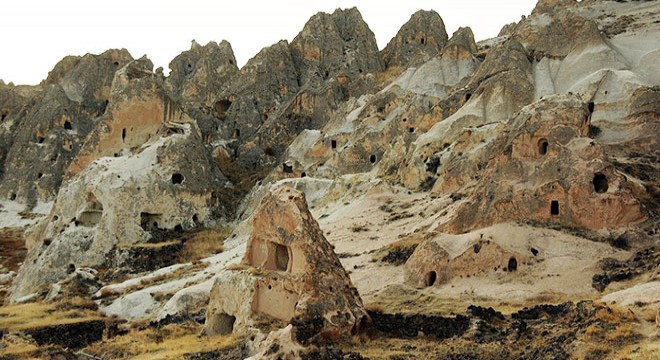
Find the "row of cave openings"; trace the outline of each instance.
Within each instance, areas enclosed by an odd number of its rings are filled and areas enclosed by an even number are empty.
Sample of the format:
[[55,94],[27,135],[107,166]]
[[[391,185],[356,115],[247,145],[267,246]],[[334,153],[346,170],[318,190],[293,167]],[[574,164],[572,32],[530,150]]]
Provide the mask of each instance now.
[[[593,178],[592,182],[593,184],[593,188],[596,193],[606,193],[609,187],[608,182],[606,175],[600,173],[596,173]],[[560,216],[560,204],[558,200],[551,200],[550,207],[550,214],[553,216]]]
[[[437,280],[437,271],[430,271],[425,274],[424,281],[424,285],[427,287],[433,286]],[[515,256],[511,256],[507,262],[507,266],[503,268],[505,271],[512,272],[517,271],[518,267],[518,262]]]

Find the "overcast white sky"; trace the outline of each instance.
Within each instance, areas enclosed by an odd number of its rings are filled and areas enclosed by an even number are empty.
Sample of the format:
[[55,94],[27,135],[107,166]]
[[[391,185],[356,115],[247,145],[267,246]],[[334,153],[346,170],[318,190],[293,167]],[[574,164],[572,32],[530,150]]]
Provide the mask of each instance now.
[[331,12],[337,8],[357,7],[375,35],[381,50],[416,10],[436,10],[444,20],[449,36],[460,26],[471,26],[477,41],[496,36],[503,25],[520,19],[521,15],[529,15],[537,0],[414,0],[392,1],[341,0],[337,1],[303,0],[262,1],[256,0],[218,1],[185,0],[181,1],[121,0],[102,1],[84,0],[43,1],[29,0],[2,1],[0,8],[0,79],[17,84],[36,84],[43,79],[59,60],[68,55],[98,54],[110,48],[126,48],[135,59],[145,54],[158,66],[162,66],[167,74],[169,61],[189,47],[192,39],[201,44],[225,39],[231,43],[240,67],[261,49],[283,39],[291,41],[311,16],[320,11]]

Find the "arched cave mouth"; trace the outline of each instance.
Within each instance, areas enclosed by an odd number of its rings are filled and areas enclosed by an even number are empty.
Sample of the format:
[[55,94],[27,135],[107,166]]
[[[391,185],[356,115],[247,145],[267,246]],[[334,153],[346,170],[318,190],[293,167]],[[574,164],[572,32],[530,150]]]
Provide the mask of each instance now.
[[425,284],[428,288],[428,286],[433,286],[435,283],[437,279],[437,275],[436,271],[431,271],[427,273],[425,277]]
[[277,244],[275,246],[275,265],[277,270],[282,271],[287,271],[289,263],[289,254],[288,249],[285,245]]
[[559,214],[559,201],[557,200],[552,200],[550,209],[551,215],[556,216],[560,215]]
[[547,139],[543,138],[544,139],[540,139],[538,143],[538,149],[539,155],[546,155],[548,151],[548,149],[549,143]]
[[372,156],[371,154],[369,160],[371,164],[375,164],[377,159],[376,155],[372,154]]
[[516,271],[518,267],[518,263],[516,258],[514,257],[512,257],[508,260],[507,269],[509,272]]
[[220,313],[213,316],[215,317],[214,321],[214,332],[219,335],[227,335],[232,333],[235,321],[236,321],[236,317],[225,313]]
[[596,193],[603,193],[607,192],[608,188],[608,182],[607,178],[604,174],[600,173],[596,173],[593,179],[593,183],[594,189]]
[[172,184],[182,184],[185,179],[183,175],[179,173],[174,173],[171,178]]

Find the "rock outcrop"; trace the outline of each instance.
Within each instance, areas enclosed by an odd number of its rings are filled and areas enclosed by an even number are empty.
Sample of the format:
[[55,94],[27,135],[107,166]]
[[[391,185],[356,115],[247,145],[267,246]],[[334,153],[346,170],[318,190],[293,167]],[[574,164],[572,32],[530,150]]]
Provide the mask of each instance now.
[[288,324],[293,325],[292,332],[296,342],[303,344],[322,343],[348,337],[368,326],[370,322],[358,293],[307,207],[304,194],[286,186],[278,189],[264,198],[254,218],[253,229],[241,266],[223,272],[216,278],[211,294],[204,332],[208,335],[235,333],[245,335],[253,335],[284,327]]
[[[548,223],[556,223],[566,226],[594,229],[625,226],[646,219],[634,194],[637,184],[616,170],[607,160],[599,143],[590,138],[590,115],[588,107],[577,95],[558,95],[545,98],[524,108],[509,124],[509,129],[490,145],[463,155],[465,157],[477,157],[485,160],[482,170],[474,169],[473,178],[479,180],[468,198],[460,204],[453,219],[442,227],[446,231],[461,232],[495,223],[522,219]],[[446,179],[436,184],[436,189],[452,187]],[[457,168],[457,164],[450,161],[446,168]],[[471,164],[481,164],[472,159]]]
[[11,142],[4,144],[5,148],[9,147],[4,164],[3,176],[0,185],[0,196],[33,205],[39,200],[52,200],[61,184],[65,171],[80,149],[87,135],[96,125],[100,116],[104,113],[110,97],[110,91],[115,71],[133,59],[126,50],[109,50],[100,55],[68,56],[58,63],[41,85],[42,90],[32,95],[29,103],[24,105],[20,111],[13,111],[11,118],[4,119],[8,126],[2,128],[2,139],[12,138]]
[[412,15],[410,19],[403,25],[397,34],[388,44],[383,50],[381,54],[386,67],[404,67],[415,66],[427,61],[439,53],[447,43],[448,39],[444,23],[438,13],[434,11],[426,11],[420,10]]
[[28,258],[19,272],[12,293],[12,300],[34,292],[66,275],[71,268],[84,267],[96,267],[113,264],[114,248],[119,244],[143,243],[151,240],[153,231],[191,229],[205,222],[216,205],[215,190],[224,185],[224,178],[212,162],[203,144],[201,134],[196,124],[185,115],[163,91],[161,79],[151,71],[151,62],[144,58],[130,63],[117,72],[107,112],[90,135],[78,156],[69,169],[69,179],[60,190],[49,215],[35,228],[27,242]]

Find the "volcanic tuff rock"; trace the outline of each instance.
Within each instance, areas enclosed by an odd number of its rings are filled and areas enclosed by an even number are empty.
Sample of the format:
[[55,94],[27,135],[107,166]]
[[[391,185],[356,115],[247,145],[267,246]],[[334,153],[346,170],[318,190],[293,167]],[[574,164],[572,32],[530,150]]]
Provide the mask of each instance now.
[[296,341],[303,344],[318,343],[349,337],[368,325],[370,320],[362,306],[362,302],[348,275],[308,209],[304,194],[285,185],[265,197],[254,217],[253,228],[241,266],[222,273],[217,277],[211,293],[205,328],[206,335],[234,333],[258,335],[260,329],[282,328],[288,324],[293,325],[293,335]]
[[[39,200],[49,200],[53,198],[60,186],[65,171],[78,152],[87,135],[95,126],[99,118],[104,112],[110,96],[110,86],[116,71],[132,59],[127,50],[109,50],[100,55],[69,56],[60,61],[41,85],[42,91],[30,94],[30,101],[21,108],[8,113],[1,131],[3,139],[13,138],[4,144],[7,150],[2,179],[0,183],[0,196],[10,199],[16,199],[33,205]],[[8,105],[0,104],[2,108]]]
[[332,14],[320,13],[313,16],[305,25],[303,29],[294,39],[291,44],[292,56],[301,75],[301,83],[305,83],[315,77],[326,79],[340,75],[348,77],[349,83],[368,73],[377,73],[383,71],[383,63],[379,54],[374,34],[363,20],[357,8],[345,9],[347,10],[337,9]]
[[[590,115],[587,105],[576,95],[554,95],[543,99],[524,108],[509,123],[508,130],[493,142],[480,147],[470,146],[473,150],[447,160],[445,169],[450,169],[434,187],[434,191],[445,192],[456,188],[456,180],[447,180],[454,178],[460,179],[459,173],[472,175],[472,180],[464,175],[463,181],[474,181],[475,186],[470,197],[460,204],[453,219],[442,228],[451,232],[460,232],[490,225],[494,223],[525,219],[577,227],[595,229],[624,226],[644,219],[640,203],[633,195],[639,185],[615,169],[607,160],[599,143],[588,137]],[[471,173],[467,163],[480,164],[476,159],[484,159],[483,165]],[[474,141],[470,130],[466,130],[465,139],[467,143]],[[473,216],[479,212],[479,219]]]
[[146,242],[151,238],[150,232],[161,229],[191,229],[205,222],[216,205],[213,191],[223,184],[224,178],[213,165],[203,144],[200,131],[194,122],[175,108],[171,99],[163,92],[161,79],[151,71],[151,62],[144,58],[128,64],[116,73],[108,110],[88,139],[69,170],[69,179],[60,190],[49,216],[36,227],[27,243],[29,260],[21,269],[11,297],[15,299],[38,290],[42,286],[57,280],[66,274],[70,267],[95,267],[114,262],[107,258],[116,245]]
[[165,82],[165,87],[173,100],[181,104],[184,111],[196,121],[201,131],[206,144],[210,144],[218,131],[228,104],[218,100],[220,93],[227,85],[232,77],[238,73],[238,69],[231,45],[226,40],[219,43],[211,42],[204,46],[200,45],[193,40],[190,50],[185,51],[173,59],[169,65],[171,71]]
[[420,10],[412,15],[408,22],[403,25],[397,34],[388,44],[383,50],[381,54],[386,67],[404,67],[415,66],[429,60],[441,51],[442,48],[446,45],[448,38],[443,21],[438,13],[432,10],[428,11]]

